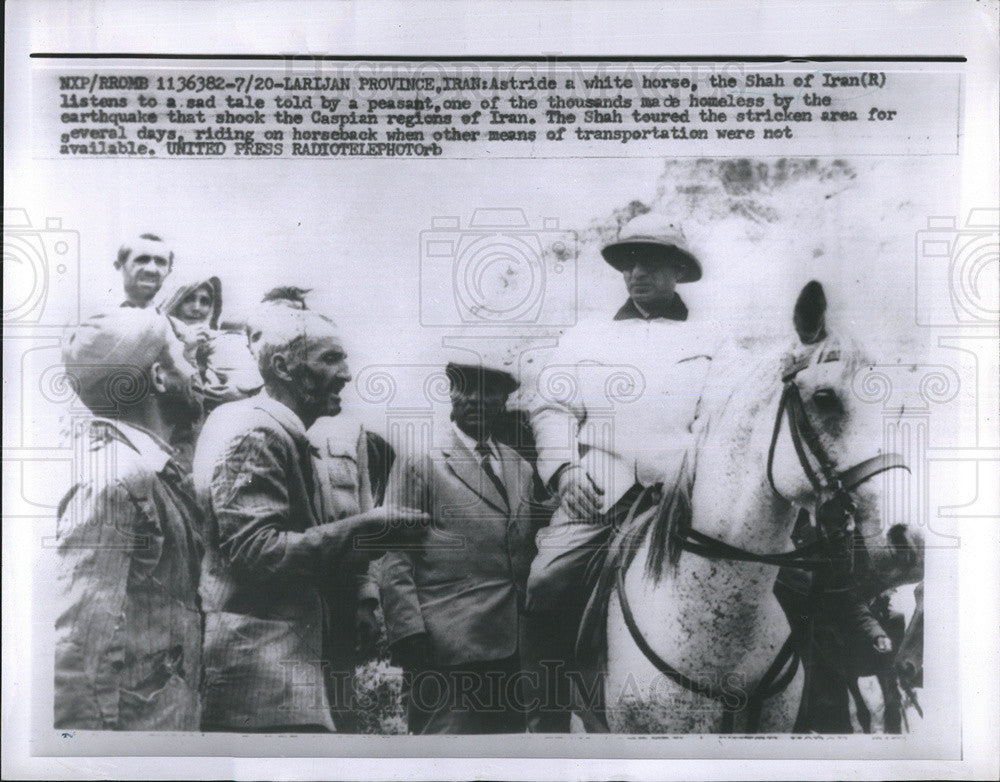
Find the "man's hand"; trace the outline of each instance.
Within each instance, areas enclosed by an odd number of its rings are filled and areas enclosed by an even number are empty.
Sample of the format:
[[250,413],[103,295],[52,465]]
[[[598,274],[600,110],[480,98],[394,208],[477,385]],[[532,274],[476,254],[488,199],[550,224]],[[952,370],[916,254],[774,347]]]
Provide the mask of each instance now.
[[228,402],[235,401],[245,397],[238,390],[222,384],[215,383],[203,385],[202,392],[206,402],[212,407]]
[[406,671],[414,672],[427,670],[431,667],[432,657],[432,649],[428,633],[418,633],[398,640],[391,646],[391,657],[394,664]]
[[356,641],[356,649],[360,660],[366,660],[374,656],[379,638],[379,624],[376,616],[377,600],[369,598],[360,601],[355,611]]
[[570,466],[565,469],[559,477],[558,491],[562,507],[569,518],[574,521],[591,521],[600,511],[601,496],[604,492],[593,481],[583,468],[578,466]]
[[389,504],[374,509],[360,515],[364,522],[364,531],[358,541],[359,548],[369,547],[378,550],[406,547],[421,544],[432,521],[430,515],[413,508]]

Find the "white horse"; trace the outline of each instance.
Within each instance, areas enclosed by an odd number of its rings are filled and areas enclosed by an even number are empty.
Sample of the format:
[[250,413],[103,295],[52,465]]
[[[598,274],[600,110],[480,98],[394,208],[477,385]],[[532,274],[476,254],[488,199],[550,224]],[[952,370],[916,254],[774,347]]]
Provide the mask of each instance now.
[[855,342],[825,333],[825,296],[820,285],[811,281],[798,296],[794,318],[798,339],[786,348],[756,362],[714,362],[696,423],[697,448],[689,454],[686,479],[690,492],[678,489],[670,509],[650,509],[633,558],[618,571],[617,588],[611,592],[606,625],[607,657],[604,685],[606,716],[612,732],[653,733],[791,732],[803,691],[803,671],[792,651],[789,623],[773,592],[779,566],[797,558],[813,565],[822,555],[815,550],[789,554],[797,506],[811,509],[835,495],[845,531],[858,523],[873,571],[893,571],[913,540],[896,528],[887,539],[882,517],[884,481],[872,478],[888,470],[906,467],[899,456],[882,452],[882,410],[853,394],[871,365]]

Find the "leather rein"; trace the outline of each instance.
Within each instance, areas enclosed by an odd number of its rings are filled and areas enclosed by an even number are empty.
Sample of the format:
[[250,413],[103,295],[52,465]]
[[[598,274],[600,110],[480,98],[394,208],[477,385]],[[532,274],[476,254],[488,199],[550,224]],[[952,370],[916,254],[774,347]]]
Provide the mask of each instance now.
[[[850,491],[881,473],[894,469],[910,470],[901,455],[894,453],[879,454],[840,472],[822,447],[818,434],[807,414],[795,377],[809,362],[801,360],[783,376],[783,386],[768,451],[767,479],[775,495],[786,500],[776,487],[773,476],[773,462],[782,425],[786,420],[799,463],[816,494],[818,507],[835,499],[846,503],[849,513],[844,525],[853,527],[853,505],[850,501]],[[763,701],[782,692],[793,680],[800,662],[794,634],[790,634],[767,670],[749,695],[740,690],[690,678],[669,664],[650,647],[637,624],[627,597],[624,581],[625,567],[619,564],[616,575],[616,591],[624,620],[634,642],[653,666],[688,691],[719,701],[723,708],[722,733],[733,733],[736,712],[746,709],[747,713],[747,733],[757,732]],[[822,555],[828,544],[821,539],[788,552],[761,554],[744,550],[692,529],[689,522],[670,534],[680,549],[707,558],[818,570],[830,562]]]

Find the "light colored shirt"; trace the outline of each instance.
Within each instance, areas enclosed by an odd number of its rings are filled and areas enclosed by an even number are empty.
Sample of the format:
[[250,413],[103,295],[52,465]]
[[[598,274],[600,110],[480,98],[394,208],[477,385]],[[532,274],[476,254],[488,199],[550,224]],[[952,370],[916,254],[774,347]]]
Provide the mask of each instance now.
[[[462,430],[452,421],[452,428],[459,439],[471,452],[477,456],[481,463],[487,456],[479,448],[480,444],[474,439]],[[488,456],[492,461],[490,466],[496,473],[500,462],[500,458],[499,451],[492,437],[488,437],[483,443],[488,451]]]

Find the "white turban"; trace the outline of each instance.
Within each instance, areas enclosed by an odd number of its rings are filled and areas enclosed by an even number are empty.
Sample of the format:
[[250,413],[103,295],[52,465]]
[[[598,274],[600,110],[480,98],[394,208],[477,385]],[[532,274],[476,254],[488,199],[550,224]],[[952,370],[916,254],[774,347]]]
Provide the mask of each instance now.
[[304,310],[266,304],[259,307],[249,325],[250,347],[253,354],[257,357],[260,374],[266,380],[269,376],[271,359],[275,353],[282,352],[298,344],[305,348],[312,339],[329,336],[340,341],[341,335],[338,327],[331,319],[313,310]]

